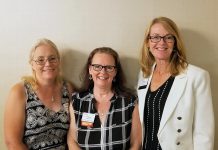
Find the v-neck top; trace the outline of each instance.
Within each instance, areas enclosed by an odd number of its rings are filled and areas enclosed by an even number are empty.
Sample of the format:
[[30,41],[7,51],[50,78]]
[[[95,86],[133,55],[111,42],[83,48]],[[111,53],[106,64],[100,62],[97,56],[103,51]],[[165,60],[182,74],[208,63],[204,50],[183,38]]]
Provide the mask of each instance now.
[[24,142],[27,146],[29,150],[63,150],[67,149],[67,132],[69,128],[70,119],[69,112],[69,92],[67,89],[66,83],[64,81],[61,91],[62,96],[61,101],[62,105],[60,110],[56,112],[50,109],[44,105],[34,91],[31,86],[28,82],[24,82],[24,86],[26,90],[27,99],[26,102],[26,116],[24,134],[23,140]]
[[[132,122],[132,116],[135,105],[137,101],[137,96],[133,95],[128,98],[124,96],[116,94],[110,100],[111,104],[104,123],[101,123],[98,113],[95,107],[95,100],[92,89],[88,91],[80,93],[75,93],[72,98],[75,117],[77,128],[77,140],[80,147],[83,150],[127,150],[130,148],[130,137]],[[84,113],[93,114],[95,117],[91,127],[89,126],[85,126],[81,123],[82,119]]]
[[143,140],[143,150],[161,150],[161,147],[158,140],[157,135],[159,128],[160,123],[163,111],[165,104],[166,101],[171,88],[175,78],[176,77],[170,76],[167,81],[164,82],[157,90],[153,91],[152,92],[149,85],[149,88],[147,94],[145,98],[144,113],[144,131],[145,135]]

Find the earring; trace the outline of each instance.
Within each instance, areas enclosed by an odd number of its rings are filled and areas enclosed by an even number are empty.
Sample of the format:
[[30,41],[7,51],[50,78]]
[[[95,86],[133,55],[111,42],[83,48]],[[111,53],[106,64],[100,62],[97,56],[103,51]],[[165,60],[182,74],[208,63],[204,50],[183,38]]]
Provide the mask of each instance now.
[[90,73],[89,76],[89,80],[92,80],[92,77]]

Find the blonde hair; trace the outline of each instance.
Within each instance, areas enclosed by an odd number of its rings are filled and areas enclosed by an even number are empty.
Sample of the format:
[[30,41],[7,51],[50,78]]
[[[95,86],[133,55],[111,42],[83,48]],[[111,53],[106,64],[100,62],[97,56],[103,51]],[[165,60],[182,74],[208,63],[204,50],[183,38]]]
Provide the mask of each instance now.
[[188,64],[186,59],[185,48],[180,34],[177,26],[172,20],[166,17],[157,17],[159,18],[154,18],[149,25],[145,33],[144,41],[143,46],[141,50],[140,57],[140,64],[142,72],[144,77],[148,77],[151,73],[152,71],[152,67],[155,62],[154,56],[153,56],[149,50],[148,43],[149,38],[150,34],[151,28],[153,25],[158,23],[162,24],[165,29],[171,34],[175,37],[175,39],[174,48],[170,58],[170,71],[173,76],[175,76],[177,75],[186,69],[187,65]]
[[[44,45],[46,45],[51,46],[55,51],[58,59],[60,62],[60,55],[59,51],[57,47],[51,40],[44,38],[43,39],[39,39],[34,45],[31,49],[29,57],[29,63],[30,65],[32,61],[37,47]],[[32,68],[32,76],[23,76],[22,79],[23,81],[27,82],[32,86],[33,90],[35,90],[39,87],[38,86],[36,75],[34,70]],[[61,76],[61,75],[60,71],[56,79],[56,82],[60,83],[64,81],[63,80]]]

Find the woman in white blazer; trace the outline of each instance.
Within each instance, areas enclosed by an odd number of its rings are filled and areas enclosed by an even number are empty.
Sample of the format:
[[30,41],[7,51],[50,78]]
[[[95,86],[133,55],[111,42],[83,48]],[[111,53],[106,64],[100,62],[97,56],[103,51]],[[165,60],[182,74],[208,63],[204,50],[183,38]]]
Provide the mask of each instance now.
[[171,19],[164,17],[160,17],[153,19],[145,34],[145,38],[140,58],[141,67],[141,71],[139,75],[138,86],[139,109],[141,122],[143,129],[143,150],[213,150],[214,138],[214,118],[210,85],[210,78],[208,72],[200,68],[187,63],[184,46],[178,29],[175,23]]

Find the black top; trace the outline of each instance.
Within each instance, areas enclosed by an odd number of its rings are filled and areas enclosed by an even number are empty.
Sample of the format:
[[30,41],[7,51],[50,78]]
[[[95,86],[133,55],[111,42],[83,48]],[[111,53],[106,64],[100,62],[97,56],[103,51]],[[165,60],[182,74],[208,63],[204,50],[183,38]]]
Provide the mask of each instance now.
[[[99,116],[94,104],[95,100],[92,90],[82,93],[76,93],[73,97],[73,105],[75,117],[77,128],[77,138],[79,146],[83,150],[128,150],[130,146],[130,137],[132,122],[132,117],[133,111],[137,102],[137,97],[133,95],[129,98],[116,94],[111,98],[111,105],[105,121],[103,124],[101,124]],[[92,127],[88,127],[83,125],[81,120],[84,113],[87,113],[95,115],[94,121]]]
[[23,140],[24,142],[27,146],[29,150],[63,150],[67,149],[67,132],[69,127],[70,121],[69,110],[68,112],[69,104],[69,92],[65,83],[63,84],[61,92],[62,96],[61,100],[62,106],[60,110],[56,112],[52,110],[47,107],[42,103],[37,95],[33,90],[31,86],[28,82],[24,82],[25,87],[27,96],[26,107],[26,114],[25,127]]
[[152,91],[150,89],[150,85],[145,99],[144,114],[144,132],[145,134],[143,144],[143,150],[162,150],[159,143],[157,136],[162,115],[165,104],[166,101],[171,88],[175,77],[170,76],[167,81],[157,89],[158,90]]

